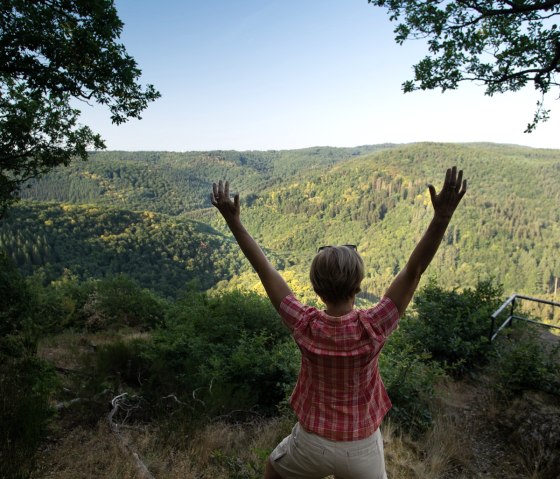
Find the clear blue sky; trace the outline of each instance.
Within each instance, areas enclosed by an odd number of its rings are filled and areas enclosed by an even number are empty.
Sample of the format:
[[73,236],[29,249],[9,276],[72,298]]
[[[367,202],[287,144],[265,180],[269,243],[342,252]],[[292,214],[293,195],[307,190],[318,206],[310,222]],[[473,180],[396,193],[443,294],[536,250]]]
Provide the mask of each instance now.
[[111,125],[107,112],[99,108],[86,108],[81,119],[105,138],[108,149],[181,151],[223,149],[250,150],[287,149],[314,146],[353,146],[388,142],[403,143],[422,141],[464,142],[485,141],[560,149],[560,104],[550,96],[551,119],[529,135],[522,133],[532,116],[538,98],[532,89],[487,98],[482,87],[467,83],[455,92],[421,92],[402,94],[401,83],[412,77],[412,66],[426,51],[422,42],[410,42],[400,47],[394,42],[393,27],[384,10],[370,5],[364,0],[123,0],[116,0],[117,10],[125,25],[121,40],[143,70],[142,82],[154,84],[163,96],[147,108],[141,121],[133,120],[119,127]]

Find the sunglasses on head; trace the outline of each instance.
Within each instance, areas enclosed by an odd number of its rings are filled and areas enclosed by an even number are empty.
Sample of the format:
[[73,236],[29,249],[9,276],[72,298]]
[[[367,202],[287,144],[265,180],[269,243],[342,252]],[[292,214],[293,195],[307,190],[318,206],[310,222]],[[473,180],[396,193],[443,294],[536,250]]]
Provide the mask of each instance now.
[[[357,245],[349,244],[343,244],[345,245],[340,245],[354,250],[355,251],[357,251]],[[334,246],[330,245],[325,245],[327,246],[323,246],[319,247],[317,252],[319,252],[327,248],[330,248]]]

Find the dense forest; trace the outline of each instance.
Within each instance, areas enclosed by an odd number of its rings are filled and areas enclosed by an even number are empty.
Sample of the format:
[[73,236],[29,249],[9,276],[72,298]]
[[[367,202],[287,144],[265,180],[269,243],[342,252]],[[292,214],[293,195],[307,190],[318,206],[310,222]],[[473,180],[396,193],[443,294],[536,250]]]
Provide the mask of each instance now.
[[475,285],[480,279],[491,278],[503,285],[505,293],[552,294],[560,271],[560,152],[494,144],[427,144],[383,145],[352,148],[315,148],[287,151],[246,152],[224,151],[176,153],[162,152],[108,152],[91,154],[90,160],[59,169],[22,189],[23,201],[12,210],[0,229],[0,245],[26,274],[41,274],[46,283],[68,273],[82,279],[125,273],[146,287],[173,298],[189,280],[197,280],[201,288],[258,289],[258,282],[238,252],[222,222],[208,201],[212,182],[227,178],[242,197],[242,214],[247,226],[305,299],[314,299],[307,282],[307,268],[318,245],[356,243],[366,262],[367,274],[363,284],[364,298],[376,298],[400,268],[427,225],[431,211],[426,183],[439,187],[446,167],[453,164],[464,169],[470,188],[428,273],[445,286],[462,288]]
[[234,243],[205,224],[188,219],[171,217],[147,211],[138,212],[93,206],[47,203],[24,203],[13,211],[0,233],[0,249],[5,248],[24,273],[41,277],[47,282],[66,276],[73,276],[81,280],[124,274],[133,278],[145,287],[165,296],[175,296],[178,289],[190,282],[197,282],[202,289],[208,289],[218,281],[237,273],[244,264]]

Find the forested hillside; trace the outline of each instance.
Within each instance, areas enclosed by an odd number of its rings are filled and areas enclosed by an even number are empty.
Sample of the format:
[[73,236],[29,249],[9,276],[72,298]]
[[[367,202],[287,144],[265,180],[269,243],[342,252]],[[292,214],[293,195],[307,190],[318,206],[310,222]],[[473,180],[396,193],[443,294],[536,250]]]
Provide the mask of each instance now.
[[560,151],[488,144],[417,144],[397,146],[389,145],[353,148],[319,148],[289,151],[249,152],[133,153],[113,152],[92,154],[89,161],[56,171],[22,191],[25,201],[15,208],[0,230],[0,244],[26,273],[42,269],[50,280],[66,271],[84,278],[122,272],[167,295],[173,295],[192,279],[198,279],[203,289],[233,277],[232,287],[254,287],[255,280],[239,255],[221,221],[208,202],[211,182],[227,178],[242,196],[242,214],[249,229],[301,289],[306,287],[307,267],[317,247],[324,244],[356,243],[365,260],[368,271],[363,290],[374,297],[380,293],[399,269],[427,225],[431,212],[426,184],[433,181],[439,189],[446,168],[454,164],[464,169],[470,185],[468,192],[429,271],[444,287],[473,287],[479,279],[491,278],[503,284],[506,293],[550,294],[560,270]]
[[382,145],[351,148],[314,148],[299,150],[275,151],[250,151],[246,152],[228,151],[196,152],[179,153],[171,152],[101,152],[91,153],[89,162],[75,163],[67,168],[61,168],[41,180],[31,182],[22,191],[22,197],[40,201],[49,200],[74,203],[99,203],[137,210],[147,210],[175,215],[188,212],[209,205],[208,196],[212,182],[217,178],[229,177],[246,194],[256,193],[274,184],[280,185],[287,179],[308,171],[321,170],[352,157],[387,147]]
[[27,275],[38,273],[46,281],[56,280],[62,276],[72,276],[81,281],[89,279],[124,274],[136,280],[143,286],[165,296],[174,296],[190,282],[194,282],[198,288],[208,289],[218,281],[228,278],[237,273],[243,265],[237,246],[230,240],[206,225],[189,219],[170,217],[148,211],[141,212],[103,208],[96,206],[47,203],[30,203],[16,207],[0,230],[0,250],[5,250]]

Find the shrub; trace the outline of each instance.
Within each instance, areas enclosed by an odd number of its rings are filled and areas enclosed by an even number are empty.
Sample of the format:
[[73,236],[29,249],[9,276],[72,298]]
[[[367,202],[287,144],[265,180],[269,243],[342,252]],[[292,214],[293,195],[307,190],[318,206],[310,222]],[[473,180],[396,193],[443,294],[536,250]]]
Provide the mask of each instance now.
[[413,344],[421,345],[421,349],[429,352],[433,359],[445,365],[449,371],[459,375],[473,369],[475,366],[484,364],[490,346],[487,338],[490,314],[500,305],[502,291],[500,287],[495,287],[488,281],[478,282],[475,288],[462,291],[446,291],[432,281],[415,296],[414,315],[406,326],[406,333]]
[[507,396],[517,394],[525,390],[535,390],[560,395],[560,343],[553,346],[544,343],[533,328],[525,323],[515,325],[513,329],[503,333],[495,343],[490,369],[495,380],[494,385],[500,394]]
[[46,364],[35,356],[37,344],[37,331],[30,317],[33,295],[13,264],[4,255],[0,255],[0,296],[2,300],[0,306],[0,477],[27,477],[33,468],[35,454],[51,411],[49,405],[49,398],[55,384],[53,371]]
[[[269,413],[276,412],[276,408],[293,386],[299,365],[299,352],[269,301],[254,294],[230,293],[214,296],[190,291],[170,309],[165,324],[155,330],[149,337],[124,340],[98,346],[94,368],[89,387],[92,393],[108,388],[115,390],[125,387],[133,388],[150,403],[185,409],[182,413],[188,417],[228,414],[235,410]],[[168,402],[162,398],[171,398]]]
[[149,367],[145,358],[145,353],[151,344],[150,340],[138,338],[121,340],[97,346],[95,371],[100,379],[100,384],[99,389],[109,388],[114,390],[118,390],[120,386],[125,385],[136,388],[141,387],[145,379],[148,379]]
[[49,398],[55,385],[54,372],[44,362],[34,357],[4,359],[0,368],[0,389],[2,393],[0,404],[0,477],[27,477],[34,467],[36,450],[42,439],[48,420],[52,413],[49,404]]
[[475,289],[468,289],[462,292],[444,290],[432,281],[416,294],[414,308],[411,313],[402,318],[399,328],[389,339],[380,358],[380,370],[387,390],[393,404],[390,415],[400,425],[413,432],[418,432],[427,428],[431,422],[431,402],[436,382],[448,373],[460,374],[465,372],[484,361],[489,349],[487,335],[489,324],[489,316],[497,306],[502,289],[493,287],[489,282],[480,282]]
[[149,290],[141,288],[138,283],[124,275],[119,275],[114,277],[98,280],[91,280],[80,284],[76,280],[66,279],[43,289],[36,309],[46,317],[42,321],[48,325],[47,332],[58,332],[65,328],[72,328],[94,332],[110,329],[128,327],[145,330],[152,329],[163,323],[168,305],[167,301],[159,297]]
[[4,254],[0,252],[0,303],[0,355],[6,355],[10,357],[18,357],[30,352],[33,352],[36,346],[36,340],[32,324],[30,320],[32,295],[23,278],[19,273],[11,260]]
[[268,300],[252,293],[229,292],[214,296],[192,292],[187,295],[170,311],[166,327],[160,329],[154,337],[153,348],[148,352],[152,381],[150,386],[153,391],[167,391],[195,396],[199,404],[204,403],[208,414],[223,413],[239,408],[246,409],[257,408],[270,411],[285,397],[286,391],[293,385],[299,365],[298,350],[292,343],[288,332]]
[[[389,415],[393,419],[401,426],[412,432],[419,432],[425,430],[432,422],[431,408],[431,400],[436,382],[445,375],[443,368],[437,362],[431,361],[431,354],[424,352],[419,352],[420,348],[410,340],[405,328],[400,328],[394,332],[386,344],[380,357],[379,364],[383,381],[393,405]],[[404,317],[403,322],[408,321]]]

